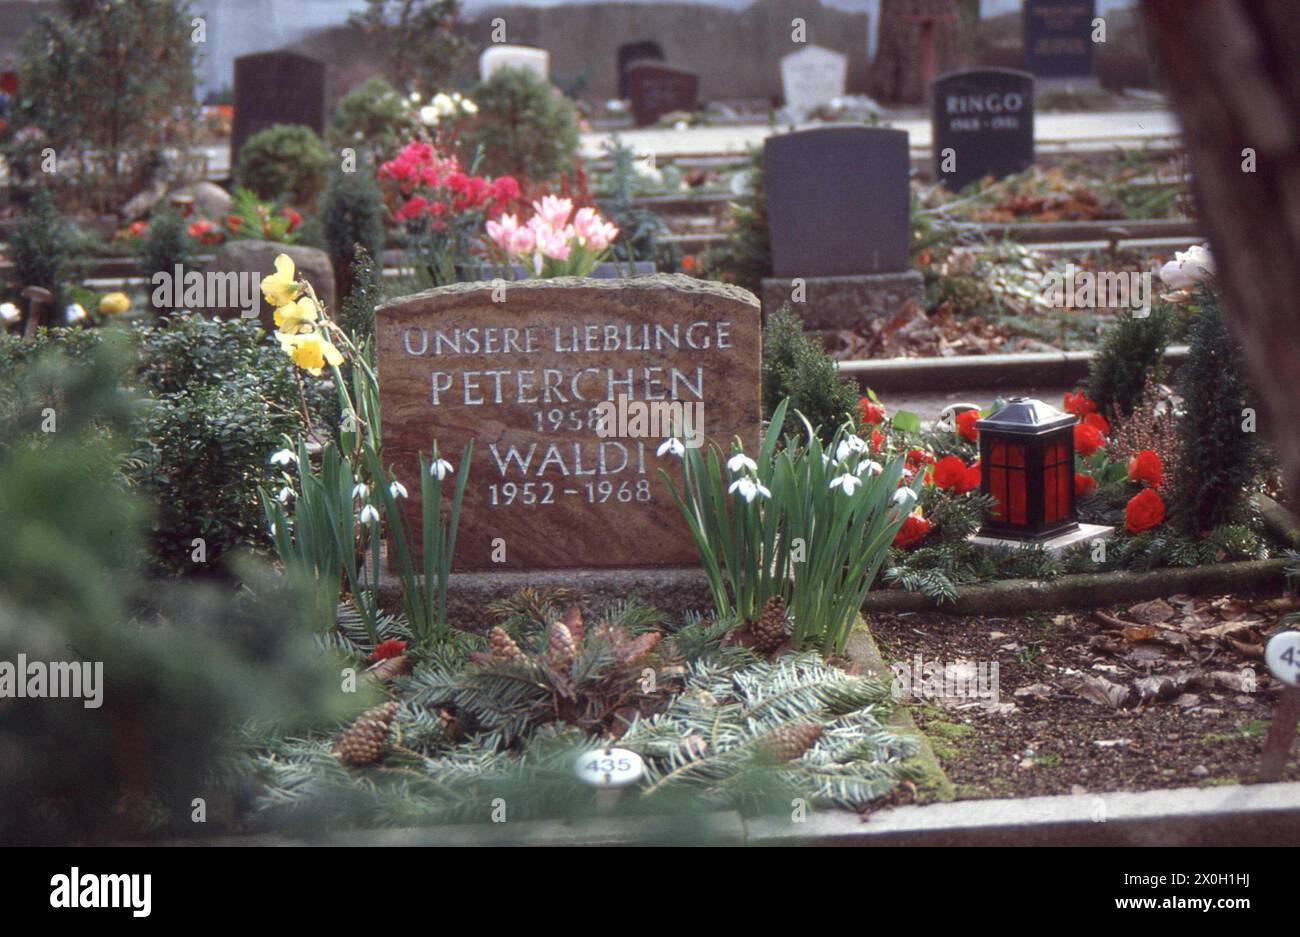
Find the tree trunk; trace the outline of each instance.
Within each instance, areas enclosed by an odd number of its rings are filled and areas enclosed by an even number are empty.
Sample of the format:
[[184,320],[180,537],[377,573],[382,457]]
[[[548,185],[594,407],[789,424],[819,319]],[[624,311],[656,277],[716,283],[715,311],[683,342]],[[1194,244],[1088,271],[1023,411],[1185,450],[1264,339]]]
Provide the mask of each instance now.
[[1263,407],[1260,423],[1276,444],[1291,506],[1300,505],[1300,68],[1300,18],[1293,0],[1144,0],[1144,10],[1172,103],[1180,117],[1193,173],[1193,189],[1212,248],[1226,319],[1242,344],[1251,379]]

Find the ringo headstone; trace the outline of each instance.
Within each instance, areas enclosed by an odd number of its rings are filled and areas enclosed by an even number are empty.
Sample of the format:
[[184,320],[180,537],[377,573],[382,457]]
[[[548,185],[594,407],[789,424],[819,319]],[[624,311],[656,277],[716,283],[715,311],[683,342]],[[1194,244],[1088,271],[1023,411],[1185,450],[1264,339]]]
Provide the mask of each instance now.
[[506,68],[524,69],[531,71],[544,80],[549,80],[550,51],[528,46],[503,44],[489,46],[479,55],[480,80],[486,81],[498,70]]
[[294,124],[308,126],[319,135],[324,134],[326,111],[326,72],[324,63],[306,56],[291,52],[267,52],[238,57],[234,65],[234,114],[232,127],[231,166],[237,165],[239,152],[249,137],[276,124]]
[[[981,69],[951,73],[937,78],[933,84],[932,130],[935,179],[954,191],[989,175],[998,178],[1025,170],[1033,163],[1034,143],[1033,77],[1026,72],[1006,69]],[[944,172],[945,165],[951,165],[952,171]]]
[[678,111],[692,112],[698,107],[699,79],[697,73],[660,62],[641,60],[629,64],[625,71],[633,116],[637,126],[647,126],[653,124],[666,114]]
[[643,60],[663,61],[665,57],[661,47],[658,43],[652,40],[644,40],[620,45],[617,52],[618,88],[618,98],[623,99],[629,98],[629,91],[628,78],[626,72],[628,66],[631,62]]
[[473,571],[686,566],[699,563],[692,539],[658,470],[663,467],[680,479],[678,458],[656,455],[663,437],[598,435],[597,404],[623,396],[634,403],[701,403],[704,435],[727,451],[732,438],[739,435],[751,451],[759,435],[760,332],[758,302],[744,290],[676,274],[620,280],[564,278],[511,283],[495,294],[492,282],[451,285],[381,305],[376,316],[385,456],[412,497],[403,503],[412,531],[420,529],[418,454],[438,443],[441,455],[457,465],[468,439],[475,441],[456,547],[455,569]]
[[800,121],[814,110],[845,94],[848,58],[845,54],[817,46],[808,46],[782,57],[780,64],[785,107]]
[[1026,0],[1023,8],[1025,69],[1041,79],[1094,79],[1092,25],[1096,14],[1095,0]]

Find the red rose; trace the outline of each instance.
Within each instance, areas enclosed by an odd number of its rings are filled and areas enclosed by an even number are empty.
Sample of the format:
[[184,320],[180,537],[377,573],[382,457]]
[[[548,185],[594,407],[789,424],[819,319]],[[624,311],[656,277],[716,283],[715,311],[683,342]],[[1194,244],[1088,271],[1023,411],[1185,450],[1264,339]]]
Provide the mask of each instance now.
[[876,425],[884,422],[887,416],[885,408],[881,405],[872,401],[871,398],[864,396],[859,400],[859,407],[862,417],[862,422],[866,425]]
[[969,466],[965,468],[962,479],[959,483],[956,489],[957,493],[964,493],[980,488],[982,480],[979,460],[977,460]]
[[1093,454],[1104,445],[1104,439],[1099,429],[1089,423],[1077,423],[1074,428],[1074,444],[1076,452],[1085,457]]
[[936,486],[942,489],[956,489],[962,482],[966,473],[966,467],[962,459],[956,456],[950,455],[944,457],[937,462],[933,471],[933,481]]
[[1110,425],[1104,416],[1098,412],[1092,412],[1085,415],[1083,418],[1084,423],[1095,428],[1105,436],[1109,436],[1111,431]]
[[1080,389],[1076,389],[1074,393],[1065,393],[1063,401],[1063,407],[1066,412],[1074,414],[1082,420],[1087,414],[1097,412],[1097,404]]
[[1127,466],[1128,478],[1133,481],[1146,482],[1153,488],[1159,487],[1162,482],[1162,463],[1158,454],[1151,450],[1142,450],[1129,459]]
[[975,423],[981,418],[978,410],[968,410],[960,413],[954,418],[958,434],[971,441],[976,441],[978,437],[978,431],[975,427]]
[[1098,486],[1096,479],[1089,475],[1082,473],[1076,473],[1074,480],[1075,497],[1081,497],[1090,494],[1096,490]]
[[389,639],[378,644],[370,655],[368,660],[372,662],[385,659],[393,658],[403,654],[407,646],[407,642],[396,639]]
[[909,514],[904,520],[893,541],[894,546],[905,548],[912,546],[924,538],[931,528],[930,522],[919,514]]
[[1165,506],[1157,492],[1151,488],[1145,488],[1131,499],[1125,507],[1125,526],[1130,533],[1138,533],[1152,528],[1160,524],[1165,519]]

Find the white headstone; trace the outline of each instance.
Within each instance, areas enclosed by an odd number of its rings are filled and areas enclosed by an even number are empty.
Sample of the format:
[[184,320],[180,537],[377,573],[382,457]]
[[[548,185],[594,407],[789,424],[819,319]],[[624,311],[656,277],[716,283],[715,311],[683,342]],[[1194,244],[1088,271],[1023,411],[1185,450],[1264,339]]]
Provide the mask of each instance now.
[[487,81],[495,71],[505,68],[521,68],[531,70],[544,80],[549,80],[550,52],[543,49],[518,45],[494,44],[485,49],[479,57],[480,80]]
[[817,46],[810,46],[784,56],[780,63],[785,106],[798,120],[845,93],[848,58],[845,54]]

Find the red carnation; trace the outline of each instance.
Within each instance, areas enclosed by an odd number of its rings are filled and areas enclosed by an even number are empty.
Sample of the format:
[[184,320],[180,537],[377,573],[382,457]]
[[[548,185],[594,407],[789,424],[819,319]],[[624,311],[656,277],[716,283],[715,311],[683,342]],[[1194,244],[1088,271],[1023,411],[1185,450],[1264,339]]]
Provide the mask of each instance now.
[[510,201],[518,197],[520,193],[519,183],[511,176],[501,176],[492,181],[492,199],[499,201]]
[[1067,412],[1074,414],[1081,419],[1090,413],[1098,411],[1097,404],[1080,389],[1076,389],[1074,393],[1067,392],[1064,396],[1063,407]]
[[869,397],[863,396],[858,403],[864,425],[875,425],[883,423],[887,417],[886,411],[883,405],[872,401]]
[[1155,527],[1165,519],[1165,505],[1156,491],[1152,488],[1145,488],[1131,499],[1125,507],[1125,526],[1128,531],[1135,534]]
[[1098,484],[1096,479],[1089,475],[1082,473],[1076,473],[1074,480],[1075,497],[1083,497],[1097,490]]
[[957,456],[950,455],[944,457],[937,462],[933,471],[933,481],[936,486],[942,489],[956,489],[963,482],[966,472],[965,462]]
[[893,541],[894,546],[905,548],[911,547],[924,538],[931,528],[930,522],[919,514],[909,514],[904,520]]
[[375,647],[368,659],[372,662],[397,657],[404,653],[407,646],[407,642],[396,639],[389,639],[382,642]]
[[1074,428],[1074,443],[1076,452],[1085,457],[1093,454],[1105,444],[1102,434],[1098,428],[1088,423],[1077,423]]
[[977,441],[978,433],[975,424],[980,418],[979,410],[966,410],[956,415],[955,422],[959,435],[968,440]]
[[1151,450],[1142,450],[1130,458],[1127,465],[1128,478],[1133,481],[1145,482],[1154,488],[1159,487],[1162,482],[1162,462],[1157,453]]

